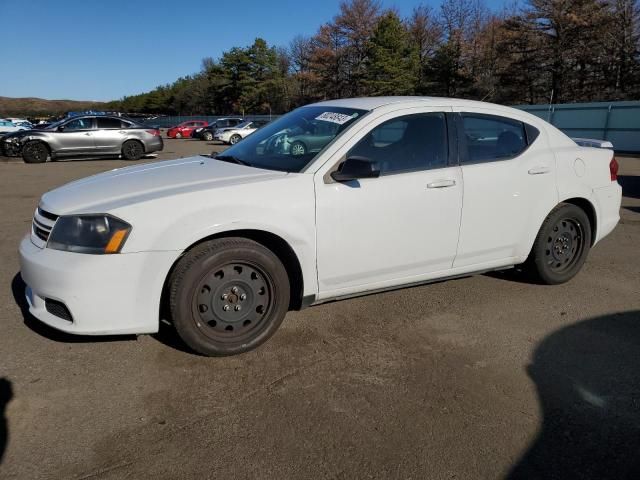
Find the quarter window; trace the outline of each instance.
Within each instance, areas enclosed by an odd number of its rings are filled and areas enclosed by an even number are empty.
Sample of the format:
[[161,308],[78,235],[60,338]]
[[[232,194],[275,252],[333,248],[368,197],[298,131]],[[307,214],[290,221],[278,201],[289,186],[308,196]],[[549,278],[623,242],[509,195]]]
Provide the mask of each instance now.
[[463,143],[466,143],[466,156],[462,156],[463,163],[480,163],[516,157],[527,148],[527,136],[525,132],[525,125],[521,122],[503,117],[477,114],[462,114],[462,127],[464,136]]
[[348,153],[346,157],[361,156],[377,163],[380,169],[381,175],[446,167],[448,154],[446,121],[444,113],[429,113],[404,116],[386,122],[376,127],[355,146]]

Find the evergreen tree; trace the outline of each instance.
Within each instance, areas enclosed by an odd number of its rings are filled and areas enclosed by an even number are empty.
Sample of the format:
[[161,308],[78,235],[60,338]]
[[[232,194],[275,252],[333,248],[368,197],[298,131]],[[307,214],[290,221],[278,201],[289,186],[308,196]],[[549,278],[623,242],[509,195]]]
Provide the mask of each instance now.
[[412,94],[415,90],[416,70],[418,66],[418,54],[416,49],[409,41],[409,36],[402,22],[395,12],[390,11],[384,14],[378,21],[367,49],[368,55],[366,63],[366,74],[364,82],[368,93],[374,95],[403,95]]

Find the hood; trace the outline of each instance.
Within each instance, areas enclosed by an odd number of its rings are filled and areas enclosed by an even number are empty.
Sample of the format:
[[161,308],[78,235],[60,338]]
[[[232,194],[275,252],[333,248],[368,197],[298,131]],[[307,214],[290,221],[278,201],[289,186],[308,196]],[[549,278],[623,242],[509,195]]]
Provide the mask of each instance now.
[[198,190],[219,188],[282,177],[288,173],[260,169],[221,161],[206,157],[191,157],[178,160],[164,161],[117,169],[75,181],[44,194],[41,200],[41,206],[45,210],[58,215],[77,213],[108,213],[109,210],[162,197],[175,196]]

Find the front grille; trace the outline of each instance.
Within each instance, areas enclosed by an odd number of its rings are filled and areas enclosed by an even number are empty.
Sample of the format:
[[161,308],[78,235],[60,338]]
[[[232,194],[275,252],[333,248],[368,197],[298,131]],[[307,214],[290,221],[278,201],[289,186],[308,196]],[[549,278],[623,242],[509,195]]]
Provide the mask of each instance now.
[[44,242],[47,242],[52,229],[58,217],[57,215],[53,214],[42,209],[39,206],[34,215],[32,226],[33,232],[34,235]]
[[47,298],[45,301],[45,307],[48,312],[53,315],[69,322],[73,322],[71,314],[65,304],[59,301]]

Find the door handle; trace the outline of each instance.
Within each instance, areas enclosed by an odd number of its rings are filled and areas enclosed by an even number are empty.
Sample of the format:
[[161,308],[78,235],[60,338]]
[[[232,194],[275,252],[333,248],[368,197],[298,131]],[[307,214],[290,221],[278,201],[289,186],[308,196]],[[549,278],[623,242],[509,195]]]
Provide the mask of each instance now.
[[90,136],[91,136],[91,133],[88,132],[83,135]]
[[535,175],[546,174],[550,172],[550,168],[543,166],[538,166],[532,168],[528,170],[528,174],[533,175]]
[[427,188],[433,189],[434,188],[445,188],[455,186],[456,184],[455,180],[449,179],[445,179],[447,180],[440,180],[432,182],[428,184],[427,183]]

